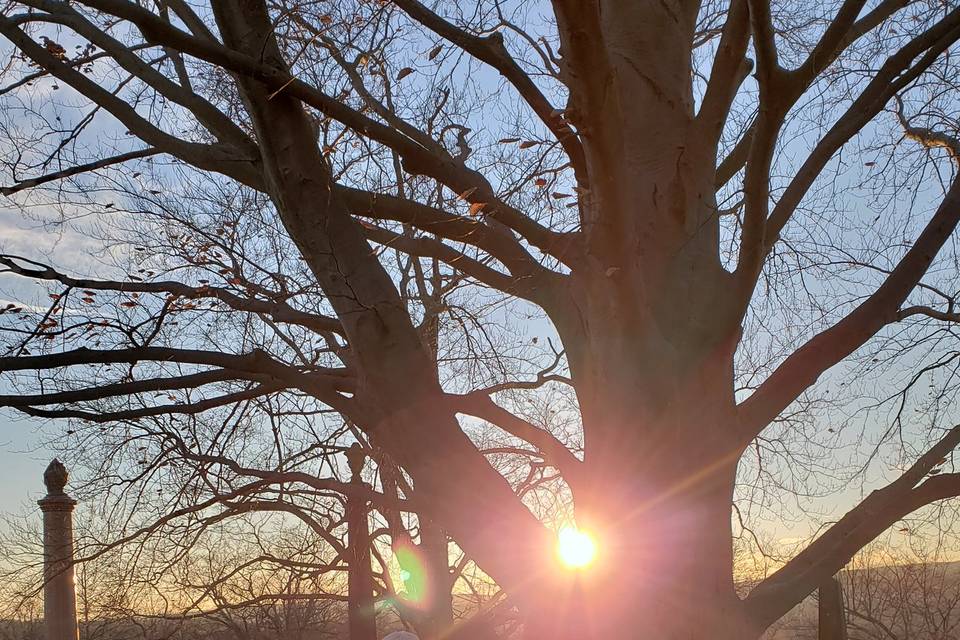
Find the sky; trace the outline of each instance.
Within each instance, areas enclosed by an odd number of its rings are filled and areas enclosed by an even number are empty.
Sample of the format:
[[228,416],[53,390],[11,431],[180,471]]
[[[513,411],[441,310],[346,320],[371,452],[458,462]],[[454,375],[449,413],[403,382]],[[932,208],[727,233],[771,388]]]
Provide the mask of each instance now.
[[0,515],[19,514],[36,508],[35,501],[45,494],[42,478],[43,472],[54,454],[49,448],[41,443],[38,421],[19,418],[4,410],[0,410]]
[[[42,478],[43,472],[55,453],[48,444],[51,431],[44,432],[43,425],[49,421],[23,417],[12,410],[0,408],[0,516],[17,514],[36,509],[35,501],[45,494]],[[77,265],[86,262],[84,247],[90,240],[69,231],[54,232],[42,227],[42,220],[27,220],[20,213],[0,206],[0,251],[32,256],[54,256],[60,264]],[[0,274],[0,302],[15,301],[19,303],[40,303],[46,292],[23,278]],[[0,394],[10,393],[9,389],[0,382]]]
[[[51,421],[22,417],[12,410],[0,408],[0,517],[33,513],[41,517],[35,503],[44,493],[42,474],[49,461],[56,455],[54,442],[49,440],[63,430]],[[76,231],[43,227],[43,220],[27,220],[18,212],[0,207],[0,251],[25,255],[36,258],[47,258],[75,273],[97,270],[89,252],[91,240]],[[46,291],[24,278],[0,274],[0,301],[12,300],[22,304],[43,304],[46,300]],[[787,545],[807,539],[811,532],[809,520],[777,522],[768,532],[779,542]],[[832,496],[817,507],[839,515],[857,503],[863,496],[864,486],[856,483]],[[528,328],[532,335],[546,336],[554,333],[545,321],[535,320]],[[0,380],[0,393],[10,393]]]
[[[0,409],[0,515],[36,511],[35,501],[43,494],[42,473],[54,453],[46,439],[58,430],[48,430],[44,436],[44,421],[17,417],[13,411]],[[61,229],[54,231],[41,226],[42,220],[26,220],[16,211],[4,209],[0,201],[0,251],[22,254],[41,259],[46,258],[77,273],[94,269],[84,269],[84,265],[91,265],[90,247],[91,240],[80,234]],[[46,300],[45,293],[23,279],[0,275],[0,302],[13,301],[20,303],[42,302]],[[858,485],[848,487],[827,501],[824,506],[841,513],[859,498],[863,487]],[[804,538],[809,532],[806,522],[785,525],[777,532],[783,540]],[[10,392],[0,384],[0,394]]]

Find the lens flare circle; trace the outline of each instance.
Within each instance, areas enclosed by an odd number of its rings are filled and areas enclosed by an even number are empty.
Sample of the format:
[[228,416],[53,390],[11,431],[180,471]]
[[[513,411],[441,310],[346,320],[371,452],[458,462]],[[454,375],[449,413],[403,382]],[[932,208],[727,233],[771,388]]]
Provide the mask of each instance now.
[[596,556],[597,550],[596,544],[592,536],[588,533],[573,527],[567,527],[560,530],[558,534],[557,553],[562,564],[571,569],[582,569],[592,564]]

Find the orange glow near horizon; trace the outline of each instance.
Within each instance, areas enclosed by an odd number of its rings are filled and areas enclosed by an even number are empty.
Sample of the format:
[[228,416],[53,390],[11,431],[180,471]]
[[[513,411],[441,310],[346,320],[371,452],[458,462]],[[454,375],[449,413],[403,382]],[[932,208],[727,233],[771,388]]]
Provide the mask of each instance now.
[[573,527],[568,527],[560,530],[558,534],[557,552],[560,560],[565,566],[571,569],[583,569],[592,564],[595,559],[597,551],[596,542],[590,534]]

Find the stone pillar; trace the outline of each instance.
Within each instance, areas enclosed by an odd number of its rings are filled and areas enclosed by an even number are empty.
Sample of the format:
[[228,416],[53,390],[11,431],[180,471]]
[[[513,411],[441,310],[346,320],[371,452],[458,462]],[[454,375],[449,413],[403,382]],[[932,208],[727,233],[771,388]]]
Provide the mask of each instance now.
[[44,620],[47,640],[78,640],[75,582],[73,562],[73,532],[72,515],[76,502],[63,491],[69,477],[66,468],[59,460],[53,459],[43,475],[48,494],[38,502],[43,514],[44,571]]
[[376,640],[377,636],[373,578],[370,555],[367,500],[359,496],[366,487],[361,478],[361,473],[366,455],[361,445],[354,443],[346,452],[347,459],[351,472],[351,485],[359,491],[347,497],[346,514],[348,529],[348,623],[350,640]]

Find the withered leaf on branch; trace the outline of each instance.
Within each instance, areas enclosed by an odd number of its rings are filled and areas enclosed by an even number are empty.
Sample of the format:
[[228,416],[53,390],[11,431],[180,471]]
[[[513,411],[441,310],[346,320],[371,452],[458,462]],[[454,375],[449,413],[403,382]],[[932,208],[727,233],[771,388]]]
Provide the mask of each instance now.
[[470,216],[478,216],[483,210],[487,203],[482,202],[472,203],[469,209]]

